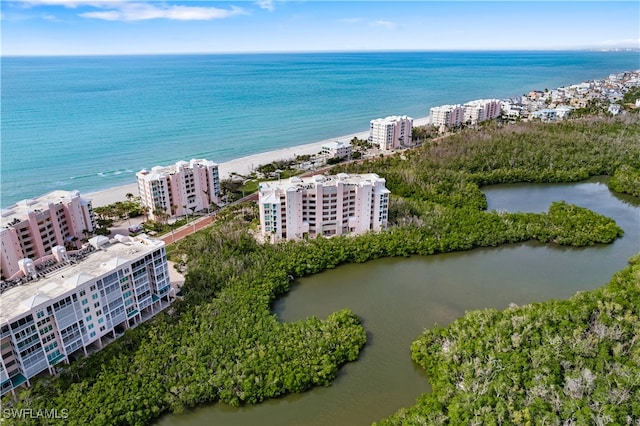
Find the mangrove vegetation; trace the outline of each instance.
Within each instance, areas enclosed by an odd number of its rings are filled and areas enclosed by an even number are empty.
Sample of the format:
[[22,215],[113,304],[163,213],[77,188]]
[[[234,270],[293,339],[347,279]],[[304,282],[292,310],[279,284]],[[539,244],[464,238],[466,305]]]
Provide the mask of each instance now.
[[413,407],[401,410],[379,424],[384,425],[594,425],[636,425],[640,419],[640,254],[632,258],[628,267],[614,275],[607,286],[593,291],[579,293],[567,301],[555,300],[523,306],[514,306],[504,311],[489,309],[473,311],[446,327],[435,327],[424,332],[411,346],[412,358],[427,371],[433,392],[422,395]]
[[[532,240],[556,244],[578,246],[608,243],[624,234],[614,221],[587,209],[558,200],[544,213],[516,213],[488,210],[480,185],[504,182],[549,182],[578,181],[593,175],[613,174],[624,164],[640,168],[640,118],[607,118],[550,124],[521,123],[510,126],[465,131],[445,139],[428,141],[420,148],[397,155],[340,166],[344,172],[375,172],[386,178],[392,193],[389,229],[379,233],[285,242],[273,245],[256,240],[257,205],[244,204],[221,210],[216,224],[179,242],[173,255],[187,264],[188,273],[182,291],[183,297],[164,312],[132,330],[100,352],[65,367],[58,376],[36,380],[32,388],[22,391],[17,401],[3,400],[8,408],[68,409],[69,417],[64,424],[89,424],[144,425],[166,412],[180,412],[203,403],[251,404],[290,393],[330,384],[344,363],[356,360],[367,341],[365,329],[348,307],[323,319],[313,318],[291,323],[280,322],[269,307],[277,296],[287,291],[292,280],[344,264],[391,256],[427,255]],[[525,388],[538,379],[518,372],[525,358],[510,350],[489,359],[482,352],[500,332],[498,323],[513,313],[479,312],[457,322],[462,334],[468,322],[479,318],[481,325],[459,337],[457,329],[436,329],[413,345],[414,358],[435,378],[433,396],[423,397],[424,402],[389,421],[428,423],[435,416],[456,425],[458,419],[476,418],[475,406],[463,398],[483,397],[506,401],[505,394],[475,392],[471,368],[484,362],[498,367],[478,379],[499,378],[514,388],[501,387],[500,393]],[[593,305],[598,295],[582,294],[562,305],[555,322],[549,320],[539,327],[538,317],[504,321],[512,323],[512,334],[493,349],[503,349],[517,335],[518,345],[543,353],[550,341],[563,343],[563,326],[572,327],[590,338],[599,333],[613,340],[601,349],[615,360],[605,366],[627,375],[639,341],[623,343],[623,338],[638,336],[637,313],[629,304],[638,297],[621,284],[608,306]],[[568,378],[582,383],[574,395],[586,401],[575,410],[582,410],[598,387],[588,374],[599,375],[600,341],[589,340],[585,348],[569,348],[593,355],[593,363],[581,363],[569,356],[564,376],[557,376],[559,370],[538,370],[542,380],[554,380],[558,391],[565,389]],[[532,412],[515,400],[530,395],[522,390],[512,404],[503,406],[505,419],[527,418]],[[454,378],[432,370],[435,363],[459,350],[450,363],[461,360]],[[613,322],[605,313],[636,320],[635,327]],[[7,419],[7,424],[38,424],[39,419]],[[549,402],[537,393],[529,398],[542,408]],[[451,403],[461,408],[459,417],[450,416]],[[517,308],[523,311],[540,309],[540,319],[548,304],[533,308]],[[444,338],[454,345],[442,356]],[[612,398],[629,401],[622,390]],[[567,411],[557,411],[558,418],[567,418]],[[619,389],[637,389],[632,387],[622,384]]]

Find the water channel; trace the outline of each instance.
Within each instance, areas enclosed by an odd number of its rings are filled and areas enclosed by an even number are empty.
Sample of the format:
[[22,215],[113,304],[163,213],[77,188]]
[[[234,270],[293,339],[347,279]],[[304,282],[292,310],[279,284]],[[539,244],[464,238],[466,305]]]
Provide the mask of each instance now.
[[614,196],[603,183],[603,178],[575,184],[522,184],[489,186],[484,188],[490,210],[545,212],[552,201],[562,200],[585,207],[612,218],[624,229],[626,235],[612,244],[583,248],[572,248],[532,243],[517,244],[441,255],[382,259],[362,264],[346,265],[300,280],[293,285],[290,292],[275,302],[274,310],[282,321],[295,321],[310,316],[324,318],[332,312],[347,307],[360,316],[367,331],[368,341],[358,361],[344,366],[332,386],[261,403],[257,405],[237,408],[219,404],[203,406],[178,416],[166,415],[157,424],[163,426],[194,425],[367,425],[412,404],[419,395],[430,390],[426,375],[410,358],[410,344],[425,328],[437,324],[446,325],[469,310],[488,307],[502,309],[513,303],[522,304],[572,296],[578,291],[594,289],[608,282],[612,274],[626,265],[628,258],[640,250],[640,203],[629,197]]

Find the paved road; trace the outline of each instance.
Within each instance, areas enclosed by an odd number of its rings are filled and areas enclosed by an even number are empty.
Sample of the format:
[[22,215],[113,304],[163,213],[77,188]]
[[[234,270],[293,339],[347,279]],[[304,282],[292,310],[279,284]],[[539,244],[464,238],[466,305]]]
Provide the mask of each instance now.
[[168,245],[178,241],[196,231],[203,229],[211,224],[215,220],[215,216],[213,215],[196,219],[196,220],[190,223],[170,232],[159,237],[158,238],[164,241],[165,245]]
[[[215,221],[215,213],[210,216],[202,217],[169,233],[158,237],[160,239],[167,245],[174,243],[191,234],[197,231],[205,228]],[[258,200],[258,193],[256,192],[242,198],[230,204],[231,205],[239,204],[245,202]],[[331,167],[327,167],[323,169],[307,172],[299,176],[310,176],[323,173],[331,169]]]

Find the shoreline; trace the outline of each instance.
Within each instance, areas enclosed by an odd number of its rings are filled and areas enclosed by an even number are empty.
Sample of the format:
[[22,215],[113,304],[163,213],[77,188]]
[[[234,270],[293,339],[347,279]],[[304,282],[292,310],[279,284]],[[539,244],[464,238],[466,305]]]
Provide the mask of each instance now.
[[[243,175],[248,175],[252,170],[261,165],[267,164],[275,161],[292,159],[297,155],[308,155],[318,153],[323,145],[329,142],[333,142],[338,140],[349,141],[355,137],[362,139],[367,139],[369,134],[369,130],[363,131],[341,136],[331,138],[320,141],[265,152],[242,157],[224,162],[218,163],[220,179],[223,180],[229,178],[232,173]],[[81,193],[81,197],[92,201],[93,208],[103,206],[126,200],[126,194],[130,193],[135,196],[139,196],[137,180],[133,183],[109,188],[104,190],[90,192],[85,194]],[[429,117],[414,118],[413,127],[423,126],[429,123]],[[207,159],[216,162],[215,159]],[[185,158],[186,162],[190,158]]]

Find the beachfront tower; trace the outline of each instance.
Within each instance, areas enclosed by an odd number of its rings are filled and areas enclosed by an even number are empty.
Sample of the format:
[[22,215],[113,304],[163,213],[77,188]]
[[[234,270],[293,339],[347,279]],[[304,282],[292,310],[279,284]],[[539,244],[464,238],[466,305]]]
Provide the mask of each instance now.
[[143,236],[131,237],[117,235],[112,239],[102,236],[93,237],[81,249],[65,252],[62,247],[54,251],[56,259],[33,262],[29,259],[23,262],[24,272],[17,279],[1,281],[0,289],[0,395],[16,394],[16,389],[31,385],[32,378],[46,372],[54,375],[59,366],[99,350],[132,327],[150,318],[169,306],[175,295],[170,283],[169,272],[164,242]]
[[368,141],[373,144],[378,146],[381,151],[388,151],[404,147],[410,146],[412,138],[413,118],[406,116],[387,116],[389,117],[375,119],[370,121],[370,131]]
[[82,240],[88,237],[96,228],[91,201],[81,197],[79,191],[67,191],[57,190],[36,198],[21,201],[1,212],[0,243],[0,265],[3,278],[8,279],[19,271],[21,259],[30,259],[34,261],[52,255],[52,249],[57,246],[73,249],[82,246]]
[[495,119],[499,117],[501,113],[501,102],[497,99],[482,99],[468,102],[464,104],[464,112],[463,123],[476,124],[483,121]]
[[149,170],[144,169],[137,173],[138,187],[142,205],[148,208],[148,212],[151,219],[157,220],[160,215],[171,217],[186,215],[194,212],[208,209],[212,203],[220,204],[220,181],[217,163],[204,159],[193,159],[189,162],[180,161],[173,165],[167,166],[156,166]]
[[372,230],[377,231],[386,227],[388,222],[388,208],[390,191],[385,187],[385,179],[375,174],[352,175],[341,173],[334,176],[292,177],[285,181],[276,181],[260,182],[259,190],[260,231],[266,240],[273,241],[314,237],[319,235],[328,236],[347,234],[361,234]]
[[454,105],[444,105],[431,108],[430,113],[431,122],[434,126],[441,127],[452,127],[460,125],[464,122],[464,107],[459,104]]

